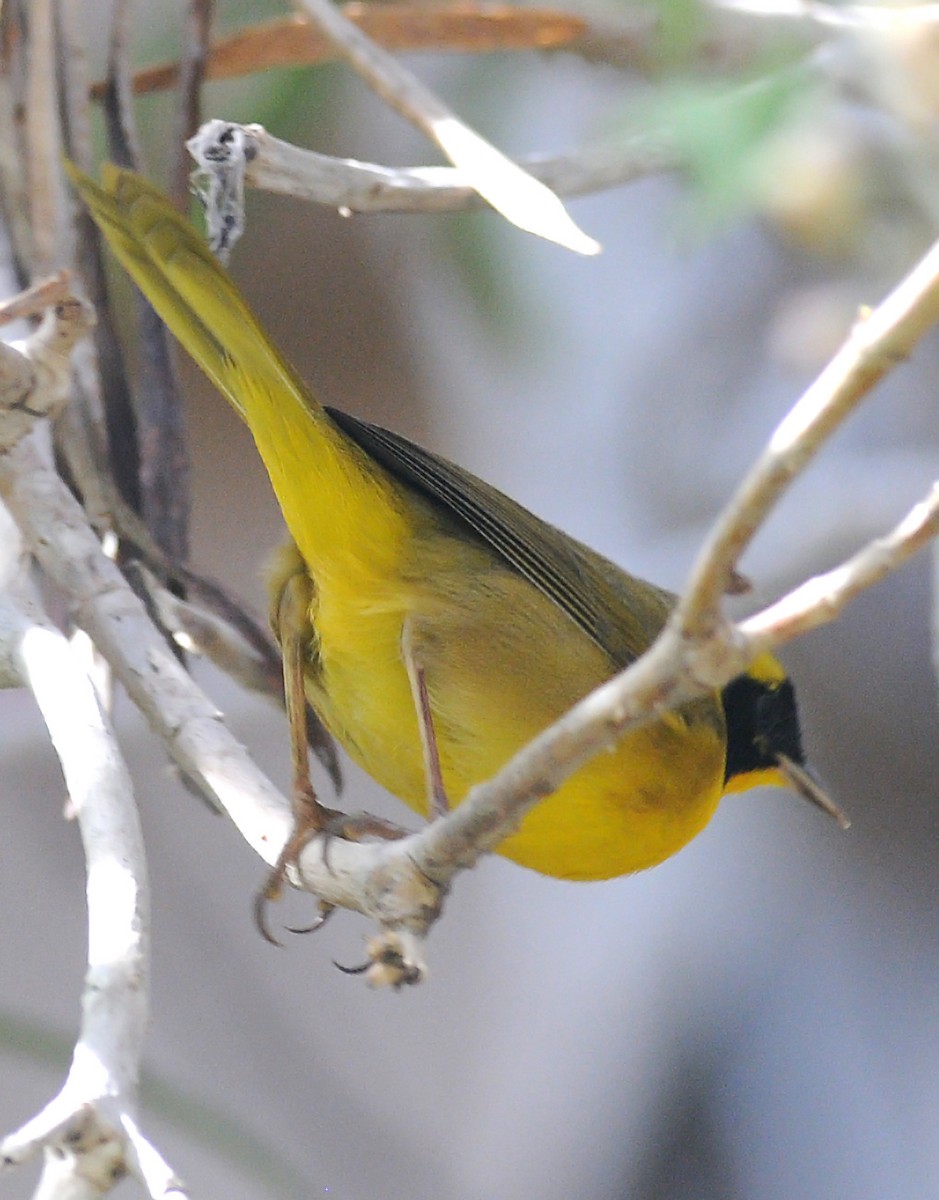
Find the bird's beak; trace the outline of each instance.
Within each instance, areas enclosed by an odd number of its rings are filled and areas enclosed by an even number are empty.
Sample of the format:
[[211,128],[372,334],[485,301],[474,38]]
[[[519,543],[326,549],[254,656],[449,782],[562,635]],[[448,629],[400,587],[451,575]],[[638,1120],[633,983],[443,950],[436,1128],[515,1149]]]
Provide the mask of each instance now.
[[847,830],[850,826],[850,820],[829,795],[812,770],[783,754],[777,754],[778,768],[786,781],[800,796],[820,809],[838,822],[840,829]]

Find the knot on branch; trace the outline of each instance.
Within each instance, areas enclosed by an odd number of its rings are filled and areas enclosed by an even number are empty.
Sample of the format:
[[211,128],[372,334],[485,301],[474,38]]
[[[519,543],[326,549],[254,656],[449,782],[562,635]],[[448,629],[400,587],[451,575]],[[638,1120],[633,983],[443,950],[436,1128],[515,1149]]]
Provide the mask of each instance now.
[[94,326],[94,314],[90,306],[71,292],[68,272],[62,273],[20,294],[0,307],[0,324],[42,314],[42,320],[37,329],[26,338],[0,346],[0,415],[3,419],[0,449],[7,449],[28,433],[36,420],[57,414],[67,401],[71,382],[70,353],[75,345]]
[[434,881],[422,871],[409,853],[401,851],[405,843],[396,843],[368,874],[365,887],[367,906],[386,930],[408,930],[421,938],[440,916],[447,890],[446,885]]
[[695,684],[709,691],[721,690],[731,680],[746,671],[754,656],[754,651],[749,641],[736,625],[724,619],[717,619],[709,631],[694,635],[686,644],[684,655],[684,666],[689,679]]

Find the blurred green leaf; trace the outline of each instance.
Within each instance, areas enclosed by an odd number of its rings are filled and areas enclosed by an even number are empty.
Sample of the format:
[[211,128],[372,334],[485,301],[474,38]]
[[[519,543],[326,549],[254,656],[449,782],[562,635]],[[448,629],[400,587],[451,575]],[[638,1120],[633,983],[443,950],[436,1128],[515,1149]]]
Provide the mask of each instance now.
[[671,142],[695,189],[695,219],[707,230],[744,215],[754,207],[766,148],[772,139],[809,103],[802,72],[787,69],[774,71],[746,83],[702,80],[677,80],[661,84],[642,110],[642,125],[662,132]]
[[675,68],[683,65],[690,60],[700,40],[704,26],[704,13],[700,0],[656,0],[659,11],[659,60],[662,68]]

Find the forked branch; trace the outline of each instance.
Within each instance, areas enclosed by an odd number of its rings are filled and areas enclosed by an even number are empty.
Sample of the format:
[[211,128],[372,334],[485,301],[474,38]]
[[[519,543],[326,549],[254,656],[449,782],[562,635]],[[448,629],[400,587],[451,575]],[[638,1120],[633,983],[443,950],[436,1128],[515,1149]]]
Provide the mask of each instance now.
[[[66,1080],[57,1096],[38,1114],[0,1142],[0,1168],[19,1165],[43,1151],[45,1164],[37,1196],[91,1198],[105,1194],[124,1173],[135,1173],[152,1197],[184,1196],[171,1168],[140,1132],[135,1117],[140,1064],[149,1016],[149,901],[145,854],[130,777],[92,682],[74,647],[48,619],[29,581],[28,561],[4,563],[5,588],[0,598],[0,635],[5,643],[0,658],[14,668],[8,674],[32,691],[61,763],[71,807],[78,820],[87,865],[88,955],[80,1033]],[[69,349],[90,324],[84,306],[67,293],[64,276],[32,290],[4,307],[3,316],[32,314],[51,304],[42,325],[29,339],[4,347],[0,360],[0,472],[6,485],[18,450],[31,443],[48,476],[53,474],[50,454],[41,447],[43,414],[55,412],[63,403]],[[18,549],[14,538],[6,537],[3,546]]]

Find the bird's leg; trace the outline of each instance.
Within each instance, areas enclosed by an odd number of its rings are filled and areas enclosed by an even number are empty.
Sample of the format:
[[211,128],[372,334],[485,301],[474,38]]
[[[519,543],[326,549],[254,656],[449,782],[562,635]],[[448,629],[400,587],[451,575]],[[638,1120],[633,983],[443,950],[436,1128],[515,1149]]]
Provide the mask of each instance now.
[[409,681],[418,722],[427,792],[428,815],[433,819],[447,814],[450,807],[443,780],[438,747],[429,700],[424,669],[419,662],[414,643],[413,628],[410,619],[406,619],[402,631],[402,653]]
[[281,897],[287,869],[296,863],[309,840],[326,829],[339,814],[321,804],[316,796],[310,775],[307,741],[304,660],[307,642],[311,635],[309,616],[312,586],[305,570],[301,568],[286,578],[274,601],[272,622],[282,653],[285,704],[291,749],[292,777],[291,802],[294,825],[263,887],[255,899],[255,917],[259,930],[267,940],[277,944],[266,923],[266,906]]
[[[272,622],[282,652],[285,702],[291,749],[292,775],[291,799],[294,827],[255,902],[255,921],[262,935],[273,944],[279,944],[268,928],[266,917],[267,904],[280,898],[288,869],[296,865],[305,847],[312,838],[321,834],[327,839],[337,836],[354,841],[372,837],[394,840],[405,835],[406,830],[365,813],[351,816],[323,805],[317,798],[310,775],[307,732],[307,704],[304,680],[308,647],[314,637],[309,618],[314,585],[302,564],[298,569],[285,578],[273,601]],[[322,903],[320,919],[310,929],[318,928],[330,913],[331,907]]]

